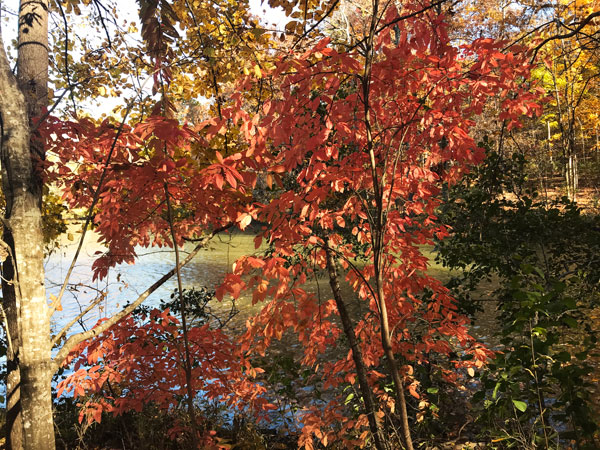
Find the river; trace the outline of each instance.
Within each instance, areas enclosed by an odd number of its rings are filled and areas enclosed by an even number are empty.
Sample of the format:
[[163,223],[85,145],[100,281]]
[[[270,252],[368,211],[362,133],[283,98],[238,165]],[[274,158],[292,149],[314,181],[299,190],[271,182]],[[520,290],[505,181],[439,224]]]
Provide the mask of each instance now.
[[[89,328],[99,319],[114,314],[125,304],[133,301],[160,277],[175,266],[173,249],[139,249],[139,257],[135,265],[124,264],[111,269],[107,279],[92,283],[92,263],[96,257],[95,253],[103,250],[94,233],[88,233],[87,239],[70,280],[70,287],[62,300],[62,310],[55,313],[52,324],[53,332],[57,332],[91,302],[100,291],[107,291],[106,299],[80,323],[74,326],[70,333],[81,331],[82,327]],[[183,288],[202,287],[214,289],[220,282],[227,271],[231,270],[233,262],[241,256],[255,253],[253,234],[234,231],[216,237],[182,270]],[[46,263],[47,290],[49,295],[58,293],[76,249],[79,235],[73,233],[74,240],[69,240],[69,234],[62,235],[59,249],[50,255]],[[472,331],[475,336],[492,347],[498,346],[494,334],[497,329],[494,294],[494,284],[480,290],[479,295],[484,302],[484,312],[478,315]],[[236,304],[239,313],[232,327],[234,332],[242,332],[246,318],[259,311],[260,305],[251,306],[250,294],[243,294]],[[157,305],[160,299],[168,299],[176,287],[176,278],[172,277],[146,300],[145,305]],[[449,276],[448,270],[435,263],[429,249],[423,249],[431,262],[429,272],[433,276],[445,281]],[[327,281],[322,280],[317,288],[315,280],[307,288],[316,292],[318,288],[325,297],[331,295]],[[294,345],[284,344],[289,353]],[[350,294],[350,288],[344,285],[344,290]],[[230,305],[223,305],[223,310],[228,310]],[[184,251],[192,249],[191,243]]]
[[[101,318],[109,316],[120,310],[122,306],[133,301],[159,278],[175,266],[174,250],[166,248],[142,248],[138,250],[139,257],[135,265],[123,264],[111,269],[106,279],[92,282],[92,263],[104,248],[97,242],[97,235],[88,232],[81,252],[62,301],[62,311],[55,311],[52,322],[53,333],[58,331],[81,312],[92,301],[97,297],[99,291],[107,292],[106,299],[96,308],[85,317],[81,324],[76,324],[69,334],[80,331],[83,327],[90,328]],[[236,231],[216,236],[192,261],[181,270],[184,288],[205,287],[212,289],[218,284],[237,258],[254,252],[253,235]],[[69,233],[60,237],[59,248],[50,255],[45,262],[47,295],[57,295],[76,251],[79,235],[71,232],[70,236],[74,240],[69,240]],[[160,299],[168,299],[176,287],[176,277],[174,276],[144,301],[146,305],[157,305]],[[254,309],[243,295],[239,302],[240,317],[247,317]],[[184,248],[182,253],[193,248],[193,243]]]

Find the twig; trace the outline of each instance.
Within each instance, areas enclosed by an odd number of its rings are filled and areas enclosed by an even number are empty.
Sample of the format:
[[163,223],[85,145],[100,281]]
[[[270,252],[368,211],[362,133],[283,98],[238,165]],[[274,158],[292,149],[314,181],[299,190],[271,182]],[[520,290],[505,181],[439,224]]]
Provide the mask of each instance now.
[[304,31],[302,35],[298,38],[291,48],[292,52],[298,44],[311,32],[321,24],[334,10],[337,6],[340,0],[335,0],[330,7],[322,17],[312,26],[308,30]]
[[[67,17],[61,2],[57,2],[59,9],[64,25],[65,34],[64,51],[64,63],[67,86],[71,86],[71,80],[68,61],[69,49],[69,43],[68,24]],[[76,106],[75,99],[73,93],[73,89],[69,89],[70,93],[70,98],[72,102],[73,106],[73,112],[76,113]],[[41,119],[38,124],[42,122]],[[44,119],[47,117],[45,115]]]
[[52,341],[51,348],[54,348],[66,334],[71,327],[81,319],[96,306],[104,299],[106,298],[106,294],[102,293],[87,306],[85,310],[84,310],[73,319],[66,325],[62,328],[58,334],[53,337]]
[[[572,30],[568,33],[560,34],[555,35],[545,39],[539,44],[535,47],[531,58],[530,63],[534,61],[540,49],[546,44],[554,40],[561,40],[569,38],[574,36],[596,17],[600,17],[600,11],[597,11],[590,14],[580,22],[579,22],[577,26],[573,28],[568,28]],[[566,27],[565,25],[559,22],[559,24]]]
[[100,21],[106,35],[109,49],[110,48],[112,48],[112,41],[107,27],[103,16],[100,10],[100,6],[101,7],[108,13],[108,9],[97,0],[93,0],[93,3],[97,10]]

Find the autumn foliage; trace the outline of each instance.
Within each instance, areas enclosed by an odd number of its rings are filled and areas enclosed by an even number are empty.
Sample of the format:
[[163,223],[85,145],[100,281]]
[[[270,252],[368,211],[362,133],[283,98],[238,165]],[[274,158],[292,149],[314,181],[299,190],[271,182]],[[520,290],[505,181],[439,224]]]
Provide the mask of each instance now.
[[[480,367],[490,354],[467,334],[467,319],[457,314],[455,303],[441,283],[426,274],[427,260],[420,247],[449,233],[436,219],[435,208],[440,204],[442,183],[454,183],[471,165],[480,162],[484,154],[468,133],[489,99],[498,96],[504,109],[500,118],[511,128],[519,126],[519,116],[540,113],[535,94],[526,82],[529,69],[523,49],[501,52],[503,44],[484,38],[456,49],[448,44],[443,19],[430,13],[396,22],[400,13],[391,7],[384,19],[395,26],[383,26],[376,38],[372,66],[367,68],[360,48],[350,52],[339,52],[324,40],[305,53],[280,64],[272,76],[281,78],[281,97],[265,103],[245,155],[250,164],[259,164],[269,185],[273,185],[273,198],[267,205],[257,205],[256,218],[268,225],[255,242],[267,241],[272,252],[265,258],[248,257],[239,260],[218,293],[237,295],[242,288],[253,291],[253,301],[266,301],[263,311],[250,322],[244,344],[247,351],[263,353],[271,343],[292,328],[305,348],[302,363],[323,373],[324,389],[355,381],[352,358],[345,347],[334,301],[306,290],[303,285],[326,268],[326,247],[332,247],[355,296],[347,301],[363,303],[355,328],[380,404],[393,408],[393,400],[378,387],[383,354],[379,316],[381,297],[374,289],[375,263],[383,266],[383,289],[393,336],[393,351],[403,360],[405,381],[412,396],[421,398],[417,380],[411,377],[412,367],[440,359],[433,354],[450,355],[458,346],[473,359],[451,360],[440,369],[448,379],[456,380],[460,367]],[[303,444],[310,447],[313,433],[325,444],[367,425],[364,415],[356,423],[347,417],[338,434],[330,425],[339,422],[345,408],[339,398],[330,402],[327,411],[306,411]],[[375,261],[374,246],[378,245],[372,229],[382,225],[383,254]],[[331,358],[331,348],[337,348],[343,359]],[[359,267],[361,257],[367,261]]]
[[[351,417],[337,388],[356,382],[356,369],[340,324],[336,303],[328,293],[306,289],[306,282],[321,277],[327,267],[327,250],[331,251],[352,294],[343,299],[353,310],[353,324],[381,416],[395,412],[396,400],[384,387],[389,381],[382,336],[381,307],[386,307],[393,351],[399,361],[404,385],[419,407],[415,420],[424,415],[428,400],[414,375],[415,367],[429,365],[449,382],[459,383],[462,375],[481,367],[492,353],[474,340],[447,289],[427,273],[428,262],[421,248],[451,233],[436,217],[444,185],[453,184],[485,155],[469,133],[490,98],[499,98],[503,111],[499,118],[510,129],[519,126],[520,116],[539,114],[538,95],[529,84],[528,54],[518,46],[502,50],[506,43],[483,39],[456,48],[449,43],[444,18],[431,10],[415,15],[422,6],[406,2],[402,11],[389,7],[379,24],[369,49],[362,43],[347,51],[331,46],[326,38],[307,51],[283,57],[273,71],[265,70],[243,80],[220,117],[193,128],[155,116],[138,124],[119,128],[111,123],[50,121],[45,134],[61,161],[50,173],[64,187],[65,197],[73,208],[91,205],[96,184],[105,176],[93,222],[109,250],[95,262],[96,275],[104,277],[109,266],[134,259],[136,246],[172,245],[165,217],[164,184],[177,205],[176,236],[193,236],[226,223],[235,223],[243,230],[253,219],[266,225],[256,238],[256,249],[265,244],[267,253],[240,258],[217,291],[217,298],[251,292],[253,303],[265,303],[261,313],[251,319],[239,346],[222,333],[205,326],[190,329],[197,391],[230,404],[267,406],[265,388],[243,378],[254,371],[247,359],[266,352],[273,341],[291,330],[303,347],[302,364],[318,373],[328,399],[325,406],[311,405],[303,412],[301,445],[313,449],[314,436],[324,445],[337,440],[347,446],[362,445],[369,434],[366,414]],[[59,386],[77,395],[99,391],[108,381],[119,385],[121,396],[87,404],[82,414],[98,422],[102,411],[119,413],[151,401],[166,409],[175,407],[183,379],[177,365],[181,354],[177,318],[155,310],[143,324],[129,317],[95,341],[83,344],[71,360],[78,362],[75,373]],[[213,152],[201,161],[197,156],[210,138],[224,133],[227,126],[237,128],[241,145],[237,152]],[[274,80],[281,89],[256,111],[248,111],[246,94],[265,79]],[[260,203],[251,198],[258,178],[268,187],[268,201]],[[110,162],[106,160],[106,148],[111,148]]]
[[[107,119],[99,124],[87,118],[76,121],[49,120],[43,131],[46,136],[49,149],[59,158],[59,162],[49,169],[49,179],[55,182],[64,192],[63,197],[70,208],[90,208],[96,194],[99,199],[93,212],[95,228],[108,249],[94,262],[95,277],[105,278],[109,268],[124,262],[133,263],[136,255],[135,246],[173,246],[168,227],[164,189],[166,183],[175,208],[180,212],[174,225],[179,239],[176,245],[183,245],[183,237],[194,238],[209,229],[244,220],[244,206],[250,199],[248,188],[256,177],[251,173],[239,173],[235,167],[235,157],[224,160],[218,151],[207,159],[197,160],[193,146],[206,144],[206,132],[202,138],[196,130],[160,116],[152,116],[143,122],[133,126],[115,124]],[[97,193],[96,186],[102,186]]]
[[[79,416],[80,421],[101,422],[103,412],[122,414],[129,411],[141,411],[148,403],[167,413],[179,409],[186,392],[183,364],[183,346],[179,320],[167,310],[152,309],[149,313],[131,315],[92,342],[83,343],[66,363],[74,365],[74,372],[58,384],[58,396],[70,391],[75,398],[85,397]],[[265,412],[273,407],[265,400],[265,387],[251,380],[261,373],[261,369],[252,367],[248,360],[240,354],[238,346],[221,330],[211,328],[210,324],[206,323],[187,330],[194,361],[193,371],[195,394],[201,394],[207,400],[219,400],[231,410]],[[180,423],[173,431],[175,437],[182,430],[189,429],[190,424]],[[207,432],[204,442],[211,437]]]

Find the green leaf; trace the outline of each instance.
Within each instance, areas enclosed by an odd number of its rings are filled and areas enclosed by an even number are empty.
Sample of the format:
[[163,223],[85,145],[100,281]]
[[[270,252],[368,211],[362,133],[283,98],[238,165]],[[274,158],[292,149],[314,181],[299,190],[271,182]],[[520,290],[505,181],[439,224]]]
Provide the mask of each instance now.
[[431,387],[427,389],[427,393],[432,394],[437,394],[439,390],[439,389],[435,387]]
[[545,277],[545,275],[543,271],[538,267],[535,267],[534,265],[533,269],[538,275],[540,278],[544,279]]
[[575,309],[577,305],[575,300],[571,298],[563,298],[562,301],[562,305],[567,309]]
[[497,382],[495,386],[493,391],[492,398],[495,400],[497,396],[498,391],[500,386],[500,382]]
[[512,400],[512,401],[514,405],[519,411],[524,412],[525,412],[527,408],[527,404],[525,402],[516,400]]
[[532,329],[532,333],[537,336],[542,336],[546,335],[547,331],[546,328],[540,327],[536,327]]
[[569,362],[571,359],[571,355],[570,353],[566,351],[563,351],[555,355],[555,359],[561,362]]

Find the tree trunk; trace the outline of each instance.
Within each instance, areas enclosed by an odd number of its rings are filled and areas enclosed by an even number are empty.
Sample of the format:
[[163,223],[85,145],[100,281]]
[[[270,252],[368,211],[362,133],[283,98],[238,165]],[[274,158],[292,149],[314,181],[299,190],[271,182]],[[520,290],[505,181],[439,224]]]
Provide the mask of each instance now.
[[368,382],[367,373],[360,347],[358,343],[352,323],[341,294],[335,262],[330,247],[325,247],[328,271],[330,284],[343,327],[344,332],[349,343],[357,373],[357,377],[359,382],[359,386],[363,399],[364,407],[368,420],[370,429],[374,439],[375,447],[379,450],[386,450],[389,448],[387,440],[382,432],[378,422],[371,388]]
[[48,0],[21,1],[19,13],[19,39],[17,77],[13,77],[3,46],[0,50],[0,86],[1,94],[0,109],[2,128],[1,154],[2,162],[2,182],[6,205],[3,238],[11,251],[3,266],[3,289],[8,333],[11,339],[9,355],[7,389],[9,396],[8,444],[10,449],[51,450],[55,449],[51,391],[51,349],[49,308],[46,301],[43,264],[44,252],[41,213],[42,179],[37,163],[45,157],[43,145],[36,136],[33,118],[41,115],[47,103],[48,57]]
[[395,397],[397,405],[400,411],[400,415],[402,434],[403,439],[406,449],[410,450],[414,450],[408,416],[405,394],[404,393],[404,383],[398,369],[398,365],[393,351],[390,333],[385,296],[383,290],[383,282],[381,274],[380,265],[376,265],[375,272],[378,298],[379,302],[381,330],[382,344],[387,360],[388,367],[392,375],[395,391]]
[[375,153],[373,135],[371,125],[370,99],[371,73],[374,51],[374,39],[377,27],[377,16],[379,9],[379,0],[373,0],[373,14],[368,37],[364,44],[365,50],[365,67],[361,81],[362,87],[367,150],[369,156],[374,198],[376,206],[375,216],[371,223],[371,239],[373,247],[373,262],[377,295],[375,299],[379,307],[382,344],[387,363],[394,382],[396,403],[400,411],[402,437],[404,446],[409,450],[413,450],[413,446],[406,405],[403,380],[399,373],[392,346],[390,335],[386,301],[383,289],[382,269],[383,265],[383,252],[385,241],[386,213],[383,204],[385,185],[385,174],[380,178],[377,170],[379,161]]
[[[3,325],[7,340],[7,366],[6,387],[7,391],[6,406],[6,428],[7,449],[22,449],[22,421],[20,395],[20,377],[18,357],[19,342],[18,321],[18,307],[13,284],[2,282],[3,300]],[[11,255],[14,247],[8,227],[3,227],[3,234],[4,243],[9,250],[9,254],[2,266],[2,276],[4,280],[14,280],[14,268]],[[3,173],[2,179],[4,183],[6,178]],[[5,185],[2,191],[7,192]],[[4,154],[4,139],[2,153]],[[1,163],[4,167],[4,157]]]

